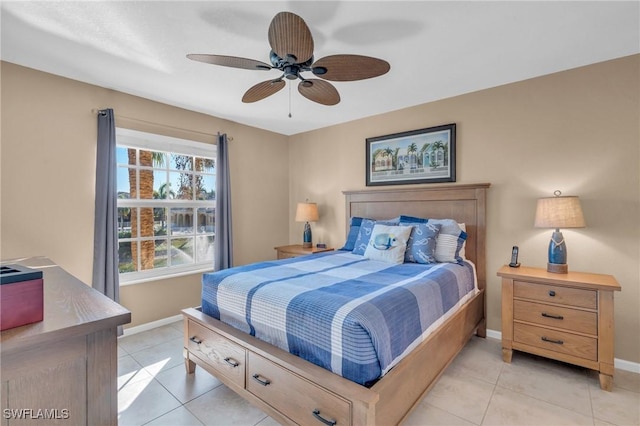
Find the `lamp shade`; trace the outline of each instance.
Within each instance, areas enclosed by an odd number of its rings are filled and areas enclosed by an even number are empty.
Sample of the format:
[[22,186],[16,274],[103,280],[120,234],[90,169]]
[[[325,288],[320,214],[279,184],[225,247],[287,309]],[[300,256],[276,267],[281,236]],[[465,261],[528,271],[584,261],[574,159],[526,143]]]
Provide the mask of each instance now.
[[298,222],[313,222],[318,221],[319,217],[318,213],[317,204],[313,203],[303,202],[305,203],[298,203],[297,205],[295,221]]
[[586,226],[579,198],[576,196],[557,196],[538,199],[534,226],[538,228],[581,228]]

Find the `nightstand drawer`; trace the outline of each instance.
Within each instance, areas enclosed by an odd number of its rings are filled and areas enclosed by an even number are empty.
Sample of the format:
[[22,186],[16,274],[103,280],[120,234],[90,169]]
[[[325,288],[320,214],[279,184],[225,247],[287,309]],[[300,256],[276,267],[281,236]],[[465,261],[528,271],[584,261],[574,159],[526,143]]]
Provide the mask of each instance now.
[[597,359],[597,339],[545,328],[518,323],[514,323],[514,341],[541,348],[570,355],[581,358],[596,361]]
[[597,336],[597,313],[568,308],[518,300],[514,300],[514,319],[563,329]]
[[597,309],[597,291],[566,287],[540,284],[520,281],[514,281],[514,297],[539,301],[593,309]]

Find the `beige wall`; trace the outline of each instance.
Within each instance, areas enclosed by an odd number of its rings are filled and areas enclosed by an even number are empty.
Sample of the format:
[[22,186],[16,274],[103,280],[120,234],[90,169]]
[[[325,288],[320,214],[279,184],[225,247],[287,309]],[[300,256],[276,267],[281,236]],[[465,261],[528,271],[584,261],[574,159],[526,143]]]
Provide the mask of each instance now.
[[[218,130],[233,137],[230,147],[235,263],[242,264],[274,257],[273,245],[286,242],[288,231],[288,150],[287,137],[209,116],[3,62],[1,72],[1,165],[0,255],[2,259],[39,255],[47,256],[86,283],[91,283],[92,267],[96,139],[96,115],[92,110],[110,107],[114,109],[118,126],[211,142]],[[132,326],[176,315],[183,307],[200,305],[200,274],[121,287],[121,303],[132,311]],[[251,208],[256,205],[262,206],[258,211]]]
[[[321,220],[313,225],[314,241],[323,241],[337,247],[343,245],[345,225],[343,190],[365,189],[365,138],[451,123],[457,123],[457,183],[489,182],[487,240],[488,328],[500,331],[500,281],[494,272],[502,265],[508,263],[512,245],[520,245],[520,261],[526,265],[545,267],[550,230],[533,228],[536,198],[552,195],[557,188],[567,195],[580,195],[588,228],[562,231],[568,244],[569,269],[616,275],[623,292],[615,294],[616,358],[640,363],[640,182],[639,85],[640,55],[629,57],[460,96],[290,137],[289,168],[291,177],[289,211],[293,213],[296,202],[309,198],[319,204]],[[290,243],[301,241],[302,226],[289,220]]]
[[[511,245],[520,245],[523,264],[543,267],[546,263],[546,249],[551,231],[532,228],[536,199],[560,189],[567,195],[580,195],[588,228],[566,231],[570,269],[614,274],[624,288],[616,296],[616,358],[640,363],[640,230],[640,125],[639,88],[640,55],[629,57],[486,90],[289,137],[284,136],[2,62],[0,257],[5,258],[46,254],[85,282],[91,282],[96,123],[92,109],[111,107],[122,117],[120,125],[183,137],[206,138],[220,130],[234,137],[231,147],[235,264],[273,258],[273,245],[300,242],[303,225],[293,222],[296,203],[308,198],[319,203],[321,220],[313,225],[314,239],[338,247],[343,244],[345,227],[343,190],[365,188],[365,138],[454,122],[457,126],[457,183],[491,182],[488,204],[488,328],[500,331],[500,283],[494,272],[509,259]],[[174,315],[183,307],[199,304],[199,275],[122,287],[122,303],[134,312],[132,326]]]

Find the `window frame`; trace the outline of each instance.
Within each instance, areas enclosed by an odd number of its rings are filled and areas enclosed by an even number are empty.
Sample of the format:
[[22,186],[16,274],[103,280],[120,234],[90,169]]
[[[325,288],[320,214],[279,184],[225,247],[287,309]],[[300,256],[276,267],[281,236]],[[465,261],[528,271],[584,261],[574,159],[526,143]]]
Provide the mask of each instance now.
[[[138,154],[140,150],[166,153],[166,163],[162,168],[141,166],[137,158],[135,166],[125,163],[116,163],[117,170],[135,168],[137,177],[136,181],[139,186],[139,170],[150,170],[154,172],[167,173],[167,182],[170,182],[170,174],[177,171],[171,168],[171,154],[186,155],[195,157],[216,160],[217,145],[116,127],[116,148],[136,148]],[[117,198],[117,208],[137,208],[136,215],[143,208],[164,208],[170,223],[171,210],[184,208],[193,209],[192,230],[182,238],[197,238],[201,236],[215,238],[215,228],[210,232],[198,233],[198,213],[201,208],[212,209],[215,218],[215,198],[211,200],[156,199],[145,199]],[[119,272],[119,281],[122,286],[206,272],[213,270],[213,259],[199,262],[195,258],[193,263],[185,265],[177,265],[141,270],[140,255],[140,247],[138,245],[137,272]],[[118,248],[122,241],[138,242],[158,239],[158,235],[141,236],[140,228],[141,224],[138,216],[136,237],[122,238],[118,235]],[[171,233],[171,224],[167,222],[167,232],[164,238],[170,247],[172,240],[182,237]],[[209,176],[213,174],[215,180],[215,173],[209,173],[190,170],[193,175]]]

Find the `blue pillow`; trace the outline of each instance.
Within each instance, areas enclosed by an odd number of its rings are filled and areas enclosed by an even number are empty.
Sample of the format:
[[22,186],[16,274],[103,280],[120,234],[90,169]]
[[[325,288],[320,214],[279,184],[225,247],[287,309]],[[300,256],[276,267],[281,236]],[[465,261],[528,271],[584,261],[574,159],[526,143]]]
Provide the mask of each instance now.
[[350,225],[349,232],[347,236],[347,239],[344,246],[340,250],[352,251],[354,249],[355,245],[363,218],[359,217],[351,217],[350,221]]
[[461,263],[463,259],[460,254],[462,248],[466,240],[467,236],[466,232],[462,230],[459,224],[454,219],[430,219],[420,218],[402,215],[400,218],[400,224],[417,223],[441,224],[441,228],[436,240],[436,245],[434,253],[437,262]]
[[400,216],[395,218],[382,220],[376,221],[377,220],[363,218],[358,232],[358,236],[355,242],[352,252],[354,254],[364,255],[368,245],[374,225],[377,224],[392,226],[399,225]]
[[362,219],[357,238],[354,245],[352,252],[354,254],[364,255],[370,239],[373,229],[374,225],[376,224],[376,220],[366,219]]
[[401,224],[408,223],[413,223],[411,224],[420,223],[427,223],[429,219],[425,218],[421,218],[403,215],[399,216],[399,220]]
[[428,223],[413,223],[413,229],[408,240],[404,258],[404,262],[409,262],[425,264],[437,263],[435,255],[436,245],[436,241],[440,232],[441,225]]

